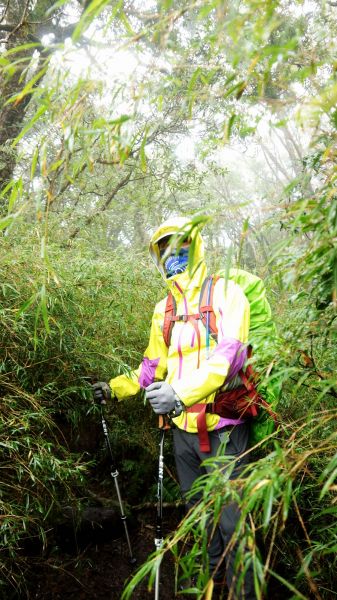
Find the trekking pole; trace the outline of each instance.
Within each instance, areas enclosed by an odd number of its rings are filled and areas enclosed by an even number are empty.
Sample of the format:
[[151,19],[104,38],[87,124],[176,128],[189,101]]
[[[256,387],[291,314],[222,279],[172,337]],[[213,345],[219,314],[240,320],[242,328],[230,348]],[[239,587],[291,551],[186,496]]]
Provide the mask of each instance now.
[[114,464],[114,459],[112,450],[110,442],[108,429],[104,414],[104,410],[103,405],[107,403],[103,397],[100,403],[101,409],[101,419],[102,427],[107,447],[109,452],[110,458],[110,463],[111,475],[114,481],[119,504],[120,510],[120,518],[124,525],[125,535],[127,543],[130,556],[129,560],[130,564],[136,564],[136,559],[133,555],[128,529],[127,522],[127,518],[124,512],[123,504],[120,492],[118,481],[118,477],[119,473],[117,469]]
[[[163,533],[162,529],[163,513],[163,486],[164,464],[164,447],[165,431],[170,428],[166,416],[160,415],[159,418],[159,427],[160,433],[159,450],[158,473],[157,496],[157,507],[156,530],[155,545],[157,552],[161,549],[163,542]],[[156,571],[155,584],[155,600],[159,600],[160,569],[160,561],[159,559]]]

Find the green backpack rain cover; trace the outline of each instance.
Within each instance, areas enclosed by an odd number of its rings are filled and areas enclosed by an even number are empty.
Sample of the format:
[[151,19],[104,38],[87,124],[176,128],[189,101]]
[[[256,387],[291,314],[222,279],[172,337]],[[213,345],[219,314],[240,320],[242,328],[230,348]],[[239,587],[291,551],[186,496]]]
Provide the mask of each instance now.
[[[281,384],[272,374],[272,368],[277,354],[277,336],[275,324],[272,318],[271,309],[266,297],[266,291],[264,283],[259,277],[241,269],[231,268],[229,272],[219,271],[217,275],[233,281],[241,287],[250,304],[250,315],[249,342],[253,350],[253,367],[259,377],[258,391],[274,412],[275,411],[281,394]],[[266,410],[261,407],[258,416],[251,420],[250,444],[254,445],[263,440],[275,430],[275,422]]]

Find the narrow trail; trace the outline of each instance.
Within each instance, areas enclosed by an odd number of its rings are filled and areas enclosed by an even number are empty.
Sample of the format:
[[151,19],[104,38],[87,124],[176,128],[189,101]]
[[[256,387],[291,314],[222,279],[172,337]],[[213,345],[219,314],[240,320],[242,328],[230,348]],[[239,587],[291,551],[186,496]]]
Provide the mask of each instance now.
[[[137,527],[130,532],[130,536],[133,552],[137,560],[137,565],[130,565],[128,547],[124,537],[103,543],[88,546],[77,555],[64,552],[52,556],[38,569],[30,587],[29,600],[120,600],[126,583],[134,572],[145,562],[147,558],[154,550],[155,529],[154,525],[155,513],[151,511],[146,511],[139,516]],[[166,557],[162,563],[161,572],[160,600],[172,600],[176,597],[174,591],[174,565],[171,557]],[[145,581],[136,588],[132,595],[132,600],[149,600],[154,598],[154,590],[147,590],[147,582]],[[164,527],[166,534],[175,527],[179,519],[177,513],[170,513],[165,517]]]
[[[66,547],[60,548],[45,560],[37,562],[34,576],[30,581],[28,593],[25,600],[121,600],[123,591],[131,577],[154,550],[155,526],[155,509],[144,509],[138,516],[137,524],[130,528],[130,537],[133,553],[137,560],[137,565],[131,565],[128,547],[125,537],[92,543],[75,553],[73,546],[67,553]],[[192,594],[175,593],[175,565],[172,555],[166,555],[161,565],[160,600],[187,600],[196,597]],[[148,590],[148,579],[144,579],[142,583],[136,586],[129,600],[154,600],[154,586]],[[176,528],[182,516],[180,509],[166,511],[163,525],[165,536]],[[283,589],[276,582],[271,582],[268,596],[263,600],[287,600],[293,596]],[[226,600],[228,596],[224,588],[215,592],[211,600]]]

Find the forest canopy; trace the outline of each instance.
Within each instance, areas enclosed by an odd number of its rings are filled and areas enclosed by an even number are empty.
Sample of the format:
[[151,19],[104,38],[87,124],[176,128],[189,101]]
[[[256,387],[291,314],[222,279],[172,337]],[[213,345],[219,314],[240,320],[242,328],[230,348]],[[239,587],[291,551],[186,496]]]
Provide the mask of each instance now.
[[[89,482],[97,484],[101,458],[99,437],[94,424],[97,416],[88,382],[109,378],[137,366],[147,343],[153,306],[164,294],[163,285],[150,260],[147,247],[154,229],[169,216],[187,216],[193,224],[202,224],[210,270],[228,269],[230,265],[249,270],[264,280],[278,331],[276,355],[262,357],[261,378],[272,375],[283,391],[278,407],[283,424],[256,453],[256,461],[243,482],[242,504],[257,522],[252,552],[258,597],[275,581],[286,598],[330,599],[336,591],[336,489],[337,464],[336,443],[337,203],[336,199],[337,107],[337,2],[308,0],[243,0],[239,1],[139,0],[4,0],[0,2],[0,207],[1,281],[0,432],[2,483],[0,499],[3,548],[0,579],[4,597],[27,597],[32,569],[27,548],[32,538],[38,545],[36,560],[42,564],[55,544],[53,532],[65,506],[71,504],[79,512],[92,501]],[[129,504],[154,499],[153,476],[157,447],[153,440],[155,423],[142,397],[109,410],[113,425],[112,442],[122,473],[132,473]],[[164,543],[163,552],[172,553],[193,529],[188,520]],[[167,475],[167,495],[179,495],[172,478]],[[257,552],[263,538],[264,555]]]

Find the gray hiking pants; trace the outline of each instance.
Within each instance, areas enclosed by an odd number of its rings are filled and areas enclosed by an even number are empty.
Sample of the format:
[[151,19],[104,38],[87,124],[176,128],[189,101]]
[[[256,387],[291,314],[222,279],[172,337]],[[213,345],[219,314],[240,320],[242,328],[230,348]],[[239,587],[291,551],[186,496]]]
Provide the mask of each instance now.
[[[231,426],[209,432],[211,453],[200,452],[198,434],[189,433],[178,428],[173,429],[174,449],[177,471],[183,497],[189,491],[196,478],[211,471],[211,466],[204,467],[200,465],[204,460],[217,455],[219,447],[224,438],[224,434],[230,434],[225,451],[225,455],[239,456],[248,448],[249,424]],[[223,573],[223,568],[219,567],[224,550],[230,541],[240,515],[240,511],[237,503],[231,503],[223,507],[219,524],[211,538],[208,545],[209,566],[212,574],[216,569],[215,580]],[[230,597],[236,600],[256,600],[254,589],[252,568],[247,570],[241,592]],[[226,581],[229,589],[231,589],[234,573],[234,565],[236,550],[235,546],[226,556]],[[243,457],[231,474],[230,478],[234,479],[239,476],[243,466],[247,463],[247,457]],[[195,495],[187,504],[188,509],[200,499]]]

